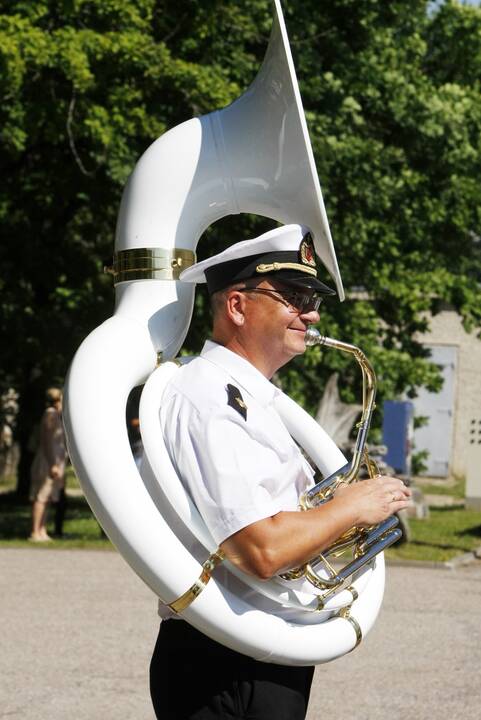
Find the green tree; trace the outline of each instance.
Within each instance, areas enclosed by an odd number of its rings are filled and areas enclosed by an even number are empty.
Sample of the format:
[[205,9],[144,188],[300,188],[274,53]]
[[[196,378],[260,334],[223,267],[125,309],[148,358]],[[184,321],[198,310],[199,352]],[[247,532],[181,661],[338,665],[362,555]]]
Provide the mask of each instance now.
[[[462,313],[467,327],[479,326],[479,221],[480,123],[479,64],[481,11],[448,3],[435,16],[428,16],[425,2],[378,2],[345,0],[334,3],[303,3],[302,10],[311,20],[312,38],[294,34],[293,41],[310,47],[298,63],[306,80],[302,88],[343,276],[348,290],[360,285],[368,290],[372,302],[368,304],[354,300],[333,308],[326,321],[326,329],[352,338],[372,356],[381,378],[381,395],[392,396],[423,383],[436,387],[436,378],[428,364],[423,361],[424,351],[414,340],[414,333],[427,327],[426,313],[437,313],[443,301],[451,304]],[[466,36],[466,17],[473,31],[457,58],[458,72],[463,74],[463,83],[447,81],[443,74],[450,59],[435,51],[449,38],[458,46],[458,35]],[[478,67],[477,74],[464,75],[462,67]]]
[[[62,381],[72,355],[83,337],[111,313],[113,295],[109,278],[102,274],[103,263],[111,254],[116,216],[124,182],[143,150],[161,133],[185,119],[222,107],[240,95],[254,77],[265,52],[271,21],[270,0],[180,0],[8,0],[0,0],[0,121],[2,185],[0,190],[1,274],[2,386],[14,385],[21,394],[20,438],[24,449],[20,488],[25,493],[30,459],[25,449],[46,385]],[[448,2],[429,15],[425,0],[330,0],[285,0],[284,7],[331,226],[349,299],[343,304],[331,302],[323,309],[322,330],[361,345],[373,360],[379,374],[381,400],[423,384],[436,388],[438,377],[414,335],[427,326],[426,313],[435,312],[447,301],[461,312],[468,328],[480,325],[480,256],[479,233],[481,10]],[[315,350],[280,373],[279,381],[296,398],[312,410],[326,376],[334,369],[342,371],[344,399],[358,398],[357,370],[344,357]],[[208,230],[200,246],[200,255],[214,253],[234,237],[248,237],[272,225],[264,219],[241,216],[222,221]],[[206,297],[201,291],[187,348],[197,351],[209,321]],[[367,290],[369,301],[356,299],[355,289]]]
[[[4,182],[0,191],[0,221],[2,226],[1,329],[5,341],[1,349],[2,385],[15,387],[21,394],[21,410],[18,427],[22,447],[21,490],[25,494],[31,457],[27,447],[32,428],[41,411],[45,386],[62,382],[72,355],[85,335],[111,313],[113,296],[110,279],[102,274],[103,261],[111,255],[116,216],[123,186],[136,160],[153,139],[194,112],[202,113],[229,102],[240,92],[223,65],[194,62],[171,51],[168,40],[175,50],[175,25],[190,18],[173,3],[157,4],[152,1],[101,0],[69,2],[46,1],[42,2],[0,2],[1,169]],[[206,13],[201,3],[197,4],[199,17]]]

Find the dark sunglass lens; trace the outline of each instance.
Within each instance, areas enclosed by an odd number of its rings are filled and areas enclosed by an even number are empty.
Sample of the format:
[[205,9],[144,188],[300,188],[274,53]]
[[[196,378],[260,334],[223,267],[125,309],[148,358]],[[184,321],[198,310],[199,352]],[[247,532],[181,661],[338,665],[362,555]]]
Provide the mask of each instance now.
[[289,292],[291,293],[286,293],[285,297],[290,304],[296,308],[300,308],[304,306],[305,297],[304,294],[297,292]]
[[289,300],[295,307],[304,312],[317,311],[321,303],[322,299],[319,295],[315,294],[314,295],[298,292],[300,293],[293,293],[291,299]]

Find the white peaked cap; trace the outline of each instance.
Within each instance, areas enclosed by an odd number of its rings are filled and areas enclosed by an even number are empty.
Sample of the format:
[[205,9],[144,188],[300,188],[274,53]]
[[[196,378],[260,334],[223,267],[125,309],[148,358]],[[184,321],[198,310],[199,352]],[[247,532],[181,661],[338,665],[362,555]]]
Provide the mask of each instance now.
[[256,238],[235,243],[222,252],[193,265],[182,272],[179,279],[184,282],[199,283],[207,282],[211,293],[233,283],[253,277],[273,276],[291,285],[303,285],[327,294],[334,294],[333,290],[317,279],[316,261],[314,247],[309,228],[295,223],[276,228],[265,233]]

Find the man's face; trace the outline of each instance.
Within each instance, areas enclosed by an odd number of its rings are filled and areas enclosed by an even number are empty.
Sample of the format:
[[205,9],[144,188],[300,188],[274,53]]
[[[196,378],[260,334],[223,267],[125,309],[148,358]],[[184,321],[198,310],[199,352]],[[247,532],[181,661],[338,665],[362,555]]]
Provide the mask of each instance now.
[[294,288],[284,285],[272,278],[262,280],[253,288],[247,288],[244,295],[247,299],[246,312],[247,331],[250,337],[257,345],[259,352],[265,354],[268,358],[274,372],[295,356],[304,352],[306,348],[305,341],[305,333],[310,325],[319,321],[319,313],[313,309],[296,307],[288,302],[289,295],[283,297],[282,293],[290,293],[298,291],[309,296],[316,295],[312,290]]

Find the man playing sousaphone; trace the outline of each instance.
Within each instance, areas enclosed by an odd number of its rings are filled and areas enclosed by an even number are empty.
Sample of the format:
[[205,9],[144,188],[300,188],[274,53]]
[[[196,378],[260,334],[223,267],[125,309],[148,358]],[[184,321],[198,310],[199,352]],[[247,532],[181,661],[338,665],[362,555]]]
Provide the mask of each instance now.
[[[319,306],[324,297],[335,293],[318,279],[315,251],[307,228],[291,224],[268,232],[255,239],[234,244],[223,252],[183,271],[182,282],[206,282],[211,299],[213,316],[212,338],[206,342],[200,356],[181,368],[163,395],[161,417],[164,439],[174,467],[212,535],[230,562],[248,574],[264,580],[308,561],[353,526],[375,525],[407,506],[410,492],[399,479],[381,476],[340,488],[330,502],[302,513],[298,511],[298,496],[313,484],[313,471],[275,411],[273,401],[278,391],[270,380],[277,370],[306,349],[305,334],[309,326],[319,321]],[[163,605],[161,626],[151,665],[151,692],[157,718],[251,718],[296,720],[305,717],[313,672],[313,667],[290,667],[259,662],[216,643],[176,617]]]

